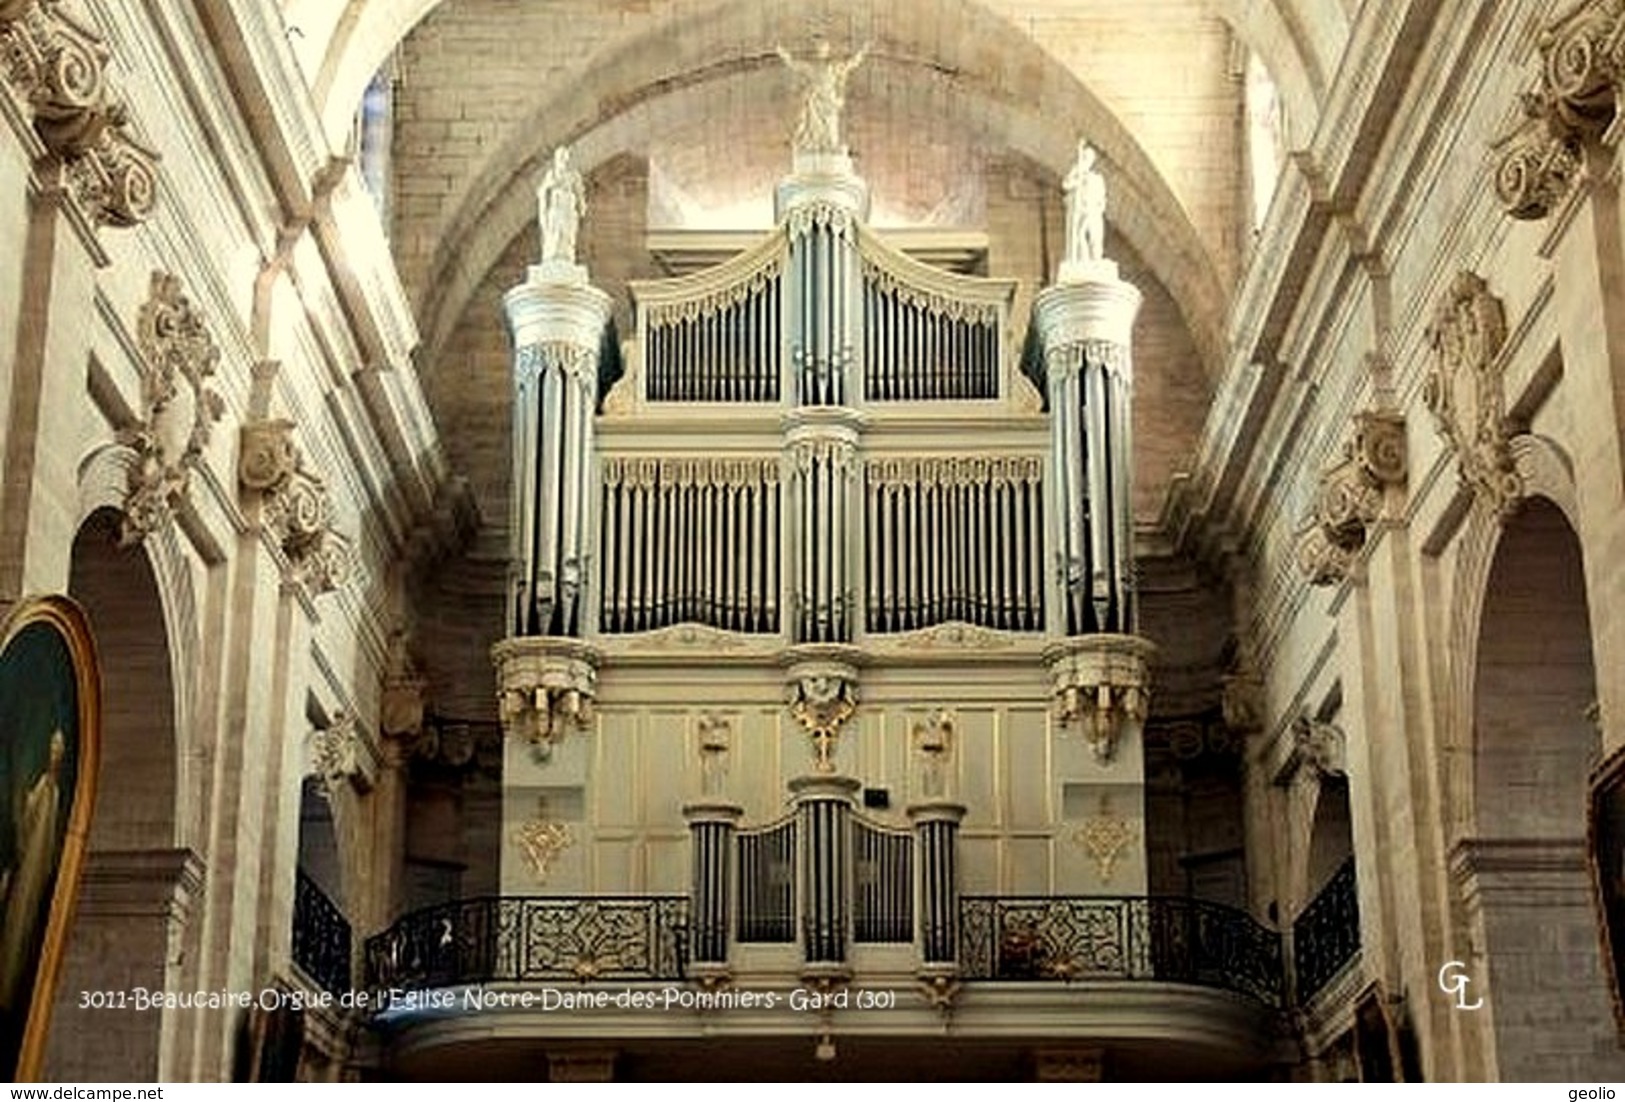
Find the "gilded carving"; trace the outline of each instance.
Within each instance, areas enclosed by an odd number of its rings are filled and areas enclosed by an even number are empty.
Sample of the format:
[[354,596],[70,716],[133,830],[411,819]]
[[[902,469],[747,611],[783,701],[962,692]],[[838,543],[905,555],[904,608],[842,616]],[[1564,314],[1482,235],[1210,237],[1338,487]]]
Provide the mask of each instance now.
[[0,7],[0,73],[31,115],[34,128],[43,144],[62,167],[62,181],[68,194],[97,225],[132,226],[148,218],[156,202],[156,153],[133,136],[126,107],[112,93],[107,72],[112,52],[101,35],[74,15],[62,0],[10,0]]
[[789,690],[789,709],[792,716],[812,739],[817,771],[827,773],[834,771],[833,756],[841,727],[855,714],[858,705],[856,672],[839,663],[810,663],[793,672]]
[[166,523],[188,495],[191,471],[201,460],[215,424],[222,416],[225,403],[206,381],[215,375],[221,355],[204,319],[185,294],[180,278],[157,270],[151,276],[149,297],[137,316],[142,420],[119,433],[119,440],[137,453],[138,461],[131,471],[120,536],[125,545],[137,543]]
[[539,805],[536,816],[520,825],[513,833],[513,841],[520,848],[521,854],[536,883],[541,885],[546,883],[554,863],[562,852],[574,843],[573,833],[567,824],[544,817],[545,809]]
[[1074,834],[1074,840],[1091,860],[1101,883],[1110,883],[1125,851],[1135,838],[1134,826],[1113,810],[1108,796],[1102,795],[1098,813],[1085,820]]
[[921,796],[930,799],[946,796],[947,767],[952,753],[954,737],[954,718],[948,710],[939,710],[927,721],[916,723],[912,731],[912,742],[920,760]]
[[1512,431],[1505,410],[1500,352],[1507,338],[1504,308],[1481,277],[1466,271],[1459,274],[1438,306],[1427,335],[1434,354],[1434,366],[1424,385],[1423,398],[1448,446],[1456,453],[1461,481],[1499,515],[1505,516],[1515,508],[1524,491],[1509,447]]

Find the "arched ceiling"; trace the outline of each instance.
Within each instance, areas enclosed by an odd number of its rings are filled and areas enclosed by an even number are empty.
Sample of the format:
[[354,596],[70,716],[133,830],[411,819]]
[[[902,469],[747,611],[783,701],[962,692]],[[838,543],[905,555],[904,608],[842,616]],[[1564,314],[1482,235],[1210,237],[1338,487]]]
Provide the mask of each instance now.
[[[1060,176],[1071,160],[1077,135],[1086,134],[1104,153],[1113,190],[1110,221],[1173,294],[1210,372],[1218,369],[1230,271],[1215,251],[1212,232],[1205,242],[1165,171],[1136,138],[1124,119],[1154,117],[1163,82],[1136,72],[1129,85],[1144,103],[1126,102],[1122,86],[1105,99],[1077,72],[1116,47],[1115,40],[1080,41],[1085,32],[1057,30],[1040,22],[1056,8],[1029,0],[876,0],[779,3],[756,0],[634,0],[627,33],[595,50],[566,79],[536,80],[529,100],[512,113],[505,140],[482,142],[481,162],[435,212],[430,240],[401,242],[414,257],[404,263],[430,364],[487,271],[534,216],[532,185],[553,145],[571,142],[584,169],[626,150],[646,148],[663,112],[727,83],[750,85],[754,99],[783,111],[791,88],[773,49],[779,42],[803,43],[813,26],[827,31],[841,50],[854,25],[875,42],[869,61],[855,78],[849,112],[861,112],[865,82],[886,94],[928,84],[934,74],[951,73],[957,86],[945,108],[980,140],[997,143]],[[371,76],[412,30],[449,0],[283,0],[291,37],[334,145],[346,143],[356,105]],[[1348,0],[1185,0],[1184,7],[1222,19],[1270,67],[1283,96],[1290,146],[1307,145],[1348,30]],[[1074,15],[1082,20],[1140,20],[1145,8],[1122,0],[1075,0]],[[569,0],[532,0],[528,13],[550,6],[568,19]]]
[[[456,0],[282,0],[286,23],[300,29],[293,42],[330,137],[337,143],[347,131],[366,84],[412,30],[437,7]],[[1206,6],[1232,28],[1239,38],[1263,58],[1282,90],[1287,106],[1294,147],[1306,145],[1350,31],[1349,0],[1204,0]],[[1020,25],[1029,14],[1030,0],[987,0],[986,6]],[[917,0],[897,5],[910,10],[903,16],[929,24],[935,14]],[[1141,8],[1140,0],[1118,0],[1129,9]]]

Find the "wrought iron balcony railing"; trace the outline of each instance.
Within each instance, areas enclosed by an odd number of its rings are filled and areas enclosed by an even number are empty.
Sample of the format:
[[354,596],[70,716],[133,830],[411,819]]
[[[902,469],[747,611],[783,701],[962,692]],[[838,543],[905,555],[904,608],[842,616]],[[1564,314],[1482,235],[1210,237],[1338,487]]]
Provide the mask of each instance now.
[[295,964],[324,989],[338,996],[351,988],[352,933],[349,921],[312,878],[302,870],[297,869],[292,936],[292,953]]
[[963,897],[960,903],[960,974],[965,979],[1021,981],[1151,980],[1213,987],[1237,992],[1272,1007],[1285,1001],[1280,938],[1243,911],[1216,903],[1175,897]]
[[561,897],[488,897],[454,902],[413,912],[366,942],[367,985],[373,990],[437,988],[496,981],[670,980],[683,978],[687,959],[688,899],[680,896],[628,897],[619,896]]
[[1357,885],[1354,857],[1350,856],[1315,897],[1299,914],[1293,925],[1293,955],[1297,1001],[1306,1004],[1359,953],[1361,943]]

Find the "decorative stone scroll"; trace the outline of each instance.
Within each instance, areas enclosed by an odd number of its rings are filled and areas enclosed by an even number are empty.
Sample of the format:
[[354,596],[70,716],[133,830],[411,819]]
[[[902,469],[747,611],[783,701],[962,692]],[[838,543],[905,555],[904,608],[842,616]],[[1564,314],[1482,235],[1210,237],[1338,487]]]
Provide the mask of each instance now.
[[176,507],[188,497],[191,471],[198,465],[225,405],[206,381],[215,375],[221,355],[204,319],[184,293],[180,277],[157,270],[151,276],[149,297],[137,317],[142,420],[119,433],[119,442],[135,450],[138,461],[131,471],[121,527],[121,542],[125,545],[137,544],[172,519]]
[[1536,88],[1521,95],[1522,120],[1492,146],[1497,158],[1495,186],[1500,200],[1510,216],[1523,220],[1545,219],[1569,192],[1583,171],[1585,143],[1603,137],[1618,114],[1619,98],[1625,86],[1625,4],[1620,0],[1591,0],[1576,6],[1546,29],[1539,42],[1543,70]]
[[336,590],[348,580],[352,563],[351,542],[333,527],[334,508],[324,481],[306,467],[300,451],[293,439],[294,422],[283,419],[266,419],[243,425],[240,432],[239,479],[245,490],[261,495],[261,521],[288,557],[290,578],[318,595]]
[[1404,418],[1399,414],[1366,410],[1356,415],[1354,432],[1344,448],[1342,457],[1322,474],[1308,522],[1298,537],[1297,555],[1300,568],[1312,585],[1330,585],[1342,582],[1367,542],[1369,531],[1380,515],[1385,488],[1402,485],[1406,479],[1407,459]]
[[835,768],[833,758],[841,727],[854,715],[858,707],[857,671],[843,662],[817,660],[799,663],[789,671],[788,702],[790,714],[812,739],[816,769],[821,773],[832,773]]
[[533,636],[508,638],[492,647],[492,657],[497,669],[499,713],[504,735],[530,743],[539,758],[546,760],[572,729],[585,729],[593,719],[596,696],[596,678],[600,657],[596,650],[580,642],[562,638]]
[[62,168],[62,183],[68,195],[95,224],[128,227],[144,221],[155,207],[157,153],[136,139],[130,128],[127,108],[112,93],[107,71],[112,52],[102,36],[71,13],[63,0],[3,0],[0,4],[0,79],[20,100],[40,140]]
[[1427,334],[1436,361],[1424,385],[1423,398],[1448,446],[1456,453],[1461,481],[1502,518],[1510,514],[1523,496],[1523,486],[1511,452],[1512,427],[1506,417],[1503,378],[1504,368],[1499,355],[1507,337],[1503,303],[1489,292],[1486,282],[1474,273],[1464,271],[1457,276],[1437,308]]

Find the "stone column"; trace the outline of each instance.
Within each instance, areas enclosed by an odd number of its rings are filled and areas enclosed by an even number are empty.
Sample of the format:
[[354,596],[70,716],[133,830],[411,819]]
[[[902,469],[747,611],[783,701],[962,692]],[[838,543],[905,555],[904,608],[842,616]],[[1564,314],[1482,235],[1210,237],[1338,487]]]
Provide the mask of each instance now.
[[692,842],[692,882],[689,929],[689,976],[696,978],[725,978],[728,974],[730,903],[732,898],[730,873],[735,831],[743,810],[739,805],[716,800],[685,805],[682,812],[689,825]]
[[919,938],[922,972],[928,977],[952,973],[957,969],[959,885],[957,871],[957,832],[966,810],[965,805],[944,801],[932,801],[912,805],[905,810],[915,830],[917,860],[919,864]]
[[802,893],[801,910],[804,976],[833,980],[845,979],[850,975],[847,954],[850,938],[850,817],[861,782],[850,776],[816,775],[793,778],[788,784],[799,818],[799,841]]

